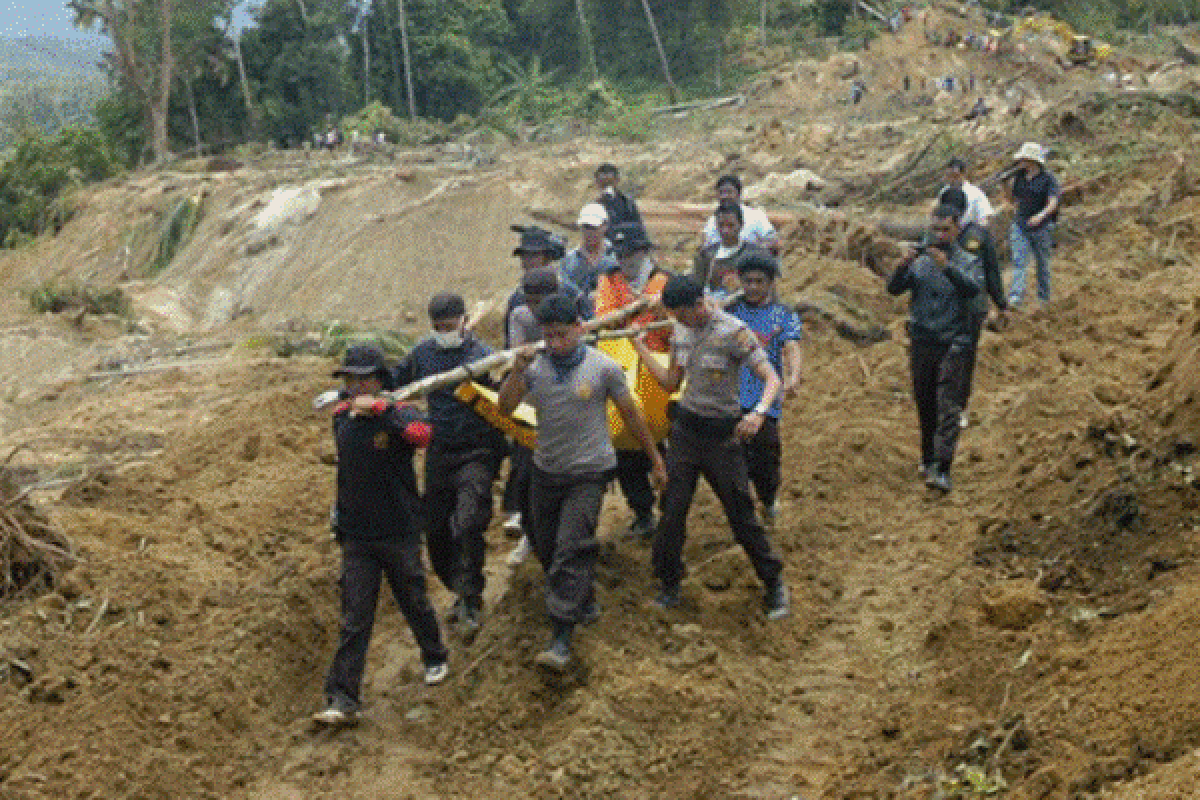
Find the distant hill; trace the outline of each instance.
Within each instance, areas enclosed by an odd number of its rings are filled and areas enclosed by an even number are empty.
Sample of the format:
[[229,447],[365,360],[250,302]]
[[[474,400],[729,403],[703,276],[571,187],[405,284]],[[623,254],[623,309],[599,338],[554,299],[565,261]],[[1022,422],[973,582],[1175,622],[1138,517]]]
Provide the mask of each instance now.
[[64,79],[69,81],[88,80],[102,77],[100,66],[107,43],[105,39],[61,39],[46,37],[0,37],[0,81],[32,77],[36,79]]
[[51,133],[63,127],[94,124],[92,109],[95,102],[107,92],[107,78],[101,67],[106,39],[61,39],[46,37],[0,38],[0,149],[11,144],[20,131],[31,129]]

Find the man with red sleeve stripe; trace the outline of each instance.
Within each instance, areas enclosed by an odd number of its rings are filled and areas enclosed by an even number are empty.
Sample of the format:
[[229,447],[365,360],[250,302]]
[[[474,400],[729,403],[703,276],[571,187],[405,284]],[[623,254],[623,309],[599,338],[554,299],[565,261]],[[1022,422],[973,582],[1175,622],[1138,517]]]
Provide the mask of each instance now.
[[436,616],[427,597],[421,550],[420,501],[413,461],[414,450],[428,446],[433,430],[414,408],[378,398],[392,378],[382,351],[372,346],[349,347],[342,366],[332,374],[344,379],[347,398],[334,409],[333,429],[338,459],[334,533],[342,549],[341,596],[341,626],[338,646],[325,683],[326,708],[313,717],[319,723],[337,726],[353,723],[360,704],[360,689],[382,576],[386,579],[420,649],[427,685],[441,683],[447,675],[447,655]]

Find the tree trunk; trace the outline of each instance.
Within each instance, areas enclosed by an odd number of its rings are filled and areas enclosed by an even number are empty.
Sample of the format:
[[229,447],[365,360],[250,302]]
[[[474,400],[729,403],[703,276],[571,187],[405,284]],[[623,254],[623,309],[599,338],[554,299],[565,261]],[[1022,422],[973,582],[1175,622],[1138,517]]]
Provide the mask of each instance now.
[[363,59],[364,106],[370,103],[370,59],[369,28],[369,15],[364,15],[362,27]]
[[589,81],[595,81],[599,80],[598,66],[590,30],[584,8],[584,0],[575,0],[581,42],[582,54],[589,71]]
[[666,55],[650,5],[648,0],[641,0],[646,15],[649,27],[659,55],[664,78],[667,84],[668,95],[671,103],[679,103],[679,94],[671,76]]
[[762,47],[765,49],[768,43],[767,30],[768,0],[761,0],[760,19],[761,41]]
[[160,165],[166,162],[171,156],[168,137],[168,113],[174,61],[171,36],[172,0],[159,0],[161,47],[157,91],[151,95],[149,105],[151,128],[151,143],[154,162]]
[[250,129],[250,134],[253,138],[257,133],[257,121],[255,108],[253,104],[249,88],[240,42],[240,31],[233,38],[234,52]]
[[411,58],[407,28],[407,21],[404,0],[397,0],[399,13],[403,59],[410,121],[416,121],[416,110],[412,74]]
[[384,2],[383,7],[386,15],[388,52],[390,58],[392,73],[392,83],[390,93],[391,104],[393,108],[399,107],[403,93],[400,83],[401,79],[401,72],[400,59],[396,42],[396,30],[395,19],[390,4]]
[[188,107],[193,129],[195,153],[198,157],[201,153],[202,147],[196,102],[191,77],[185,77],[185,86],[188,96]]

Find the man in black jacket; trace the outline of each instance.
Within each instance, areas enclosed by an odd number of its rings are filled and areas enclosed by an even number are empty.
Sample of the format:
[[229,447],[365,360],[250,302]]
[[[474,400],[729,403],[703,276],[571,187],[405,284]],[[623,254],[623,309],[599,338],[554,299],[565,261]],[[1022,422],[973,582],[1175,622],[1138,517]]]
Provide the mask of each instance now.
[[964,382],[969,351],[972,346],[970,315],[972,299],[980,292],[977,258],[967,253],[957,242],[959,232],[956,209],[940,204],[933,212],[931,223],[932,240],[903,259],[888,282],[887,291],[894,296],[911,291],[909,331],[911,372],[921,434],[921,459],[927,486],[945,492],[951,489],[950,470],[959,434]]
[[382,351],[372,346],[349,347],[342,366],[332,374],[345,380],[345,399],[334,408],[333,429],[337,453],[337,496],[333,520],[335,536],[342,550],[341,593],[341,624],[338,647],[325,682],[326,707],[312,718],[319,724],[338,726],[352,724],[359,710],[361,685],[381,581],[385,577],[421,651],[427,685],[439,684],[448,676],[447,653],[442,641],[438,623],[427,597],[420,548],[420,503],[413,461],[415,449],[429,445],[430,427],[411,406],[397,405],[377,397],[382,390],[390,387],[390,376]]
[[[484,536],[493,515],[492,486],[507,448],[503,435],[454,395],[455,386],[429,392],[427,399],[432,438],[426,454],[424,483],[427,545],[431,564],[441,583],[458,596],[450,615],[466,639],[472,639],[479,629],[482,606],[486,546]],[[395,371],[396,383],[401,386],[475,362],[491,353],[491,349],[464,330],[466,315],[464,299],[455,293],[439,293],[432,298],[428,307],[432,328],[431,335],[417,344]]]
[[619,181],[619,172],[617,167],[610,163],[604,163],[597,167],[594,174],[595,184],[601,193],[598,200],[605,208],[610,230],[620,224],[630,222],[642,225],[642,220],[635,201],[623,193],[617,188]]

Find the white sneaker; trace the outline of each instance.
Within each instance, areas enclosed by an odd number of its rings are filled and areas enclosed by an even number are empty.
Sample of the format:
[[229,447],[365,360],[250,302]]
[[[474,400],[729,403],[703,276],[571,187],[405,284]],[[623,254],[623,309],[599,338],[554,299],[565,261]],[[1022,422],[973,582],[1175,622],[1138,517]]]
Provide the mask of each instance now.
[[510,566],[517,566],[523,563],[532,552],[532,547],[530,542],[528,536],[522,536],[515,547],[508,555],[505,562]]
[[517,531],[521,530],[522,524],[522,516],[520,512],[513,512],[503,521],[503,529],[510,531]]
[[315,723],[334,728],[347,727],[353,725],[357,722],[357,715],[355,711],[343,708],[335,702],[328,707],[314,714],[312,718]]
[[424,681],[426,685],[432,686],[440,684],[446,679],[449,673],[448,663],[442,663],[429,665],[425,667],[424,676]]

